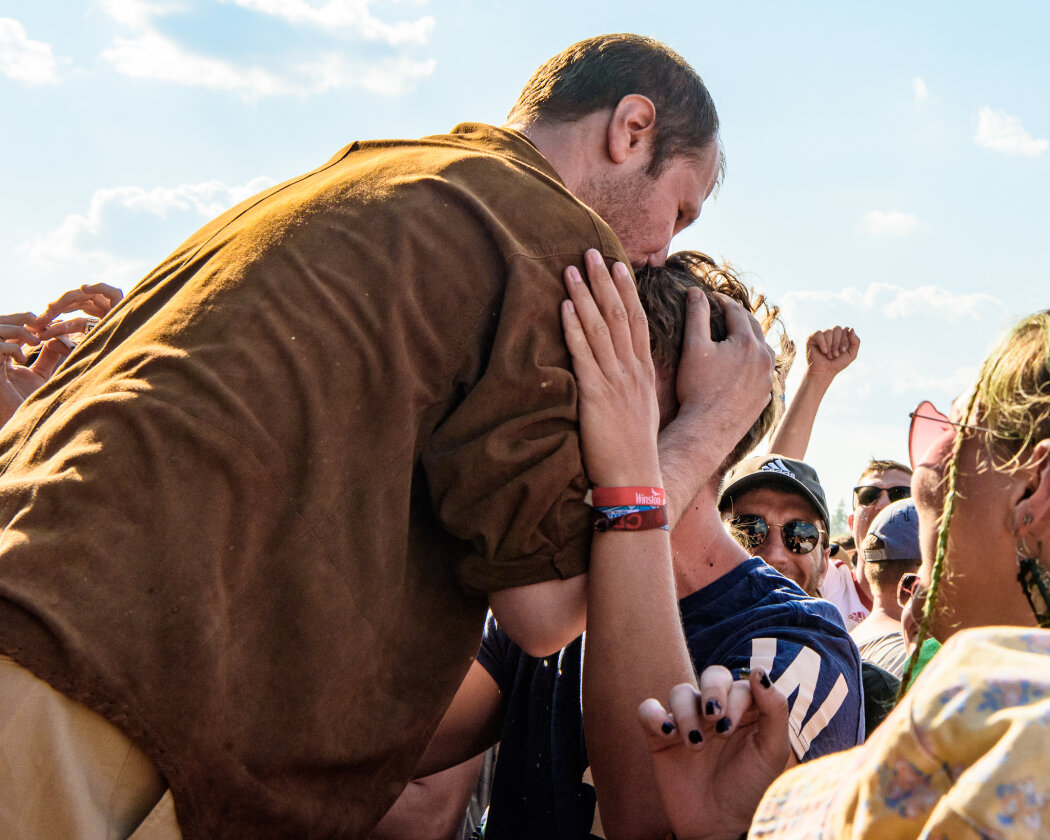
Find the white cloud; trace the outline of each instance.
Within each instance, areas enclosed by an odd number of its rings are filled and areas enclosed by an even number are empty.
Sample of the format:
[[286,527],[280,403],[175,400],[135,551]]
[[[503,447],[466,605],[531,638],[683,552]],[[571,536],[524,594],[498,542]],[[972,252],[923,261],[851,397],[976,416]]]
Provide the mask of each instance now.
[[153,18],[167,15],[179,11],[182,7],[175,3],[149,2],[145,0],[96,0],[98,6],[109,16],[118,23],[128,27],[141,30],[149,28]]
[[[952,398],[969,390],[977,378],[978,367],[968,366],[959,367],[945,375],[924,376],[916,374],[912,368],[904,369],[902,365],[898,375],[890,377],[894,394],[914,394],[920,397],[931,397],[931,395],[947,395]],[[945,411],[949,409],[948,405],[938,406]]]
[[134,38],[116,38],[112,47],[103,52],[102,56],[114,66],[117,71],[132,78],[157,80],[191,86],[230,91],[241,95],[247,99],[255,99],[263,96],[292,93],[295,89],[284,80],[259,67],[238,67],[232,63],[190,53],[174,42],[152,30]]
[[379,20],[370,13],[371,0],[330,0],[319,7],[315,7],[304,0],[222,0],[252,11],[281,18],[294,24],[307,23],[325,29],[342,29],[349,30],[368,40],[379,40],[396,47],[407,43],[426,44],[435,25],[434,17],[425,16],[412,21],[390,24]]
[[310,24],[330,40],[335,34],[382,42],[395,50],[392,54],[355,60],[347,57],[346,43],[339,43],[337,49],[311,44],[312,59],[304,61],[277,54],[270,57],[266,66],[246,64],[200,54],[161,33],[152,23],[155,18],[183,11],[175,2],[146,2],[142,0],[99,0],[100,7],[114,20],[135,31],[128,37],[119,37],[101,54],[117,71],[132,78],[147,79],[229,92],[247,101],[282,95],[307,96],[340,89],[357,88],[381,95],[398,95],[410,89],[415,80],[431,75],[437,65],[433,59],[417,60],[395,49],[427,43],[435,21],[429,16],[392,24],[377,19],[369,10],[371,0],[331,0],[318,8],[303,0],[221,0],[246,10],[274,17],[293,25]]
[[435,60],[415,61],[405,56],[387,58],[361,65],[350,62],[343,56],[333,53],[321,57],[311,63],[300,65],[296,70],[301,77],[304,92],[319,93],[332,89],[356,87],[381,95],[397,95],[406,92],[417,79],[431,75],[436,67]]
[[[63,270],[77,277],[87,275],[94,279],[124,287],[137,281],[152,264],[116,251],[105,244],[107,237],[118,243],[126,242],[130,238],[115,230],[114,215],[124,214],[140,220],[144,217],[163,221],[153,226],[171,248],[189,230],[199,225],[201,217],[211,219],[237,203],[275,183],[271,178],[259,176],[242,185],[228,186],[217,180],[168,188],[162,187],[147,189],[135,185],[100,189],[92,197],[87,212],[68,215],[57,228],[34,237],[20,246],[19,251],[33,265],[50,270]],[[155,263],[160,255],[155,253],[149,258]],[[167,233],[172,227],[179,230],[173,235]]]
[[1004,304],[993,296],[981,293],[960,294],[937,286],[928,285],[911,288],[881,282],[871,284],[865,291],[850,287],[833,291],[792,291],[783,296],[781,307],[788,311],[798,308],[805,308],[807,304],[837,304],[854,309],[875,311],[887,318],[894,319],[917,317],[927,320],[937,318],[951,322],[966,318],[980,321],[988,319],[991,309],[1004,310]]
[[886,236],[905,237],[928,229],[928,223],[913,214],[909,214],[896,210],[886,212],[873,210],[864,215],[861,225],[863,231],[873,236]]
[[978,115],[977,132],[974,139],[978,146],[1003,153],[1035,157],[1043,153],[1049,145],[1047,139],[1035,139],[1024,129],[1019,118],[986,107],[981,109]]
[[19,21],[9,18],[0,18],[0,73],[14,80],[31,85],[50,84],[58,81],[60,67],[71,62],[66,58],[59,58],[54,55],[50,44],[30,39],[24,27]]
[[928,88],[924,80],[920,77],[916,77],[913,81],[913,91],[915,103],[918,105],[922,105],[928,100],[929,96]]

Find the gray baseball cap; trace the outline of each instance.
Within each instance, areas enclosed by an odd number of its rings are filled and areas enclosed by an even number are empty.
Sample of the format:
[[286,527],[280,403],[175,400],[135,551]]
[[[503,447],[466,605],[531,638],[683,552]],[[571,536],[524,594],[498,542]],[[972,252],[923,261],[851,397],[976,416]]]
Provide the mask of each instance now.
[[889,505],[880,512],[873,521],[860,549],[866,562],[873,562],[897,560],[921,561],[919,542],[918,518],[914,501],[909,498],[900,500]]
[[719,510],[723,510],[735,497],[758,487],[780,485],[782,489],[796,493],[811,503],[818,512],[827,530],[829,519],[829,512],[823,489],[816,471],[806,463],[776,454],[749,457],[735,465],[725,476],[719,496],[718,503]]

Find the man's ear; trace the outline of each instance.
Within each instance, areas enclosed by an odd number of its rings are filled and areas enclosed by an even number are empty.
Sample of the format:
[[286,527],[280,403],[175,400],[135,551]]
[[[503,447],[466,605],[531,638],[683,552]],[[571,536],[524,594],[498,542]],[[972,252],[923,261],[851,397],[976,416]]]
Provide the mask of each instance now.
[[853,512],[847,515],[847,526],[850,533],[853,531],[854,516]]
[[831,559],[830,554],[830,547],[823,549],[823,569],[819,577],[818,583],[818,587],[822,587],[827,577],[830,567],[830,563]]
[[1014,531],[1017,536],[1023,537],[1029,534],[1045,534],[1050,532],[1050,439],[1044,439],[1035,446],[1030,465],[1019,472],[1022,482],[1018,489],[1014,504]]
[[629,94],[621,99],[613,110],[608,127],[607,138],[608,153],[613,162],[619,164],[627,163],[632,157],[640,154],[644,156],[644,162],[647,166],[655,133],[656,108],[649,98],[639,94]]

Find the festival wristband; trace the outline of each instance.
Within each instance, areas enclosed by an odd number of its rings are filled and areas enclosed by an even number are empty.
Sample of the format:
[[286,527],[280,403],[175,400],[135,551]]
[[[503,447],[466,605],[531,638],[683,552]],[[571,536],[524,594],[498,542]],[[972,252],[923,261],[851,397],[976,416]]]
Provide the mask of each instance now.
[[630,487],[592,487],[592,503],[595,508],[618,506],[662,506],[666,504],[664,489],[648,486]]
[[657,529],[669,530],[669,523],[666,506],[636,506],[596,507],[593,512],[593,522],[594,530],[598,532],[615,531],[639,531]]

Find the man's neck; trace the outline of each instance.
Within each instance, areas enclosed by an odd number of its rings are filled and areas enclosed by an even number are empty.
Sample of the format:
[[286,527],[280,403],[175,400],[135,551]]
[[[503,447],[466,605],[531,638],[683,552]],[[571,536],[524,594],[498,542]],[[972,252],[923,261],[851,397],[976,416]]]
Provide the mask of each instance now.
[[534,122],[527,125],[517,124],[508,124],[504,127],[517,131],[527,137],[555,170],[566,187],[575,195],[586,180],[595,163],[608,157],[606,132],[609,119],[608,111],[600,111],[573,122]]
[[749,555],[731,536],[723,525],[716,504],[716,488],[709,487],[701,491],[681,517],[672,534],[671,542],[677,597],[681,599],[709,585],[747,560]]
[[902,609],[897,602],[895,591],[893,594],[880,592],[878,589],[872,588],[873,602],[871,615],[881,615],[893,621],[899,622],[901,618]]

